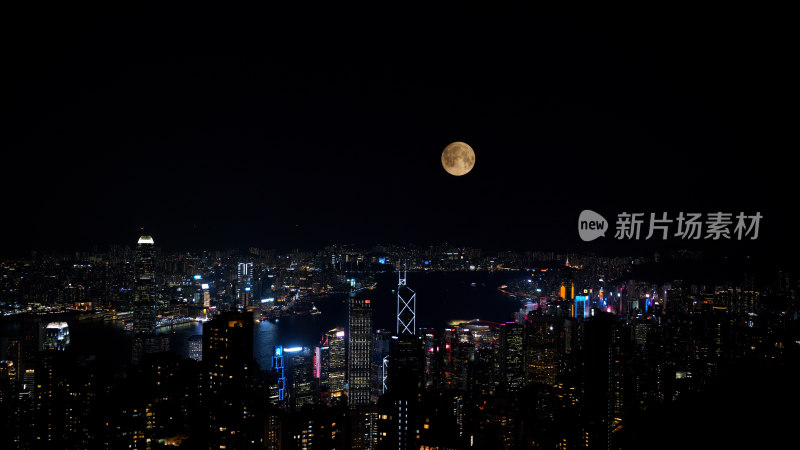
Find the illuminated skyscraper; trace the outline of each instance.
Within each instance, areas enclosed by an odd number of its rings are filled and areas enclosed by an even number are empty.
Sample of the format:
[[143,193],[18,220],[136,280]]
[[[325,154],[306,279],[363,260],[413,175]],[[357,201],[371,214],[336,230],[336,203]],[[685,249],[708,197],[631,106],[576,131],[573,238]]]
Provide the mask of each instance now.
[[386,392],[389,373],[389,357],[392,338],[393,334],[389,330],[381,329],[377,329],[373,335],[372,372],[372,403],[378,402],[380,396]]
[[290,406],[294,411],[299,411],[302,406],[306,404],[313,404],[316,390],[315,386],[316,380],[314,376],[314,352],[308,347],[283,348],[284,356],[288,358],[290,394]]
[[238,282],[237,291],[237,295],[239,304],[242,308],[246,308],[251,305],[252,291],[252,277],[253,265],[252,261],[247,263],[239,263],[238,266],[237,278]]
[[189,338],[189,358],[198,361],[202,361],[202,335],[194,335]]
[[64,350],[69,346],[70,342],[69,328],[66,322],[51,322],[46,325],[45,332],[45,339],[43,343],[42,350]]
[[573,317],[585,319],[589,317],[590,313],[590,297],[586,295],[574,296]]
[[203,284],[201,285],[202,293],[202,304],[204,308],[209,308],[210,306],[210,297],[209,284]]
[[253,265],[252,261],[247,263],[239,263],[237,273],[239,283],[250,283],[252,280],[252,275]]
[[415,320],[416,310],[416,293],[407,286],[407,272],[403,273],[399,273],[399,277],[397,295],[397,335],[407,334],[414,335],[416,331],[416,324]]
[[345,331],[339,328],[335,328],[326,333],[326,337],[329,357],[327,361],[327,384],[332,398],[340,397],[344,394],[345,388],[345,378],[347,365],[346,356]]
[[348,392],[349,404],[353,406],[370,404],[370,377],[372,342],[372,313],[371,300],[363,297],[350,297],[348,305],[348,330],[347,334],[348,344],[347,370],[348,382]]
[[501,365],[503,377],[503,384],[507,392],[518,392],[523,386],[524,379],[523,362],[523,333],[524,327],[516,322],[507,322],[501,325]]
[[279,405],[283,403],[286,398],[286,377],[284,359],[283,346],[273,346],[272,371],[275,373],[276,383],[271,387],[270,400],[272,404]]
[[133,330],[134,334],[132,359],[133,363],[138,363],[144,353],[150,349],[155,338],[156,328],[156,306],[155,302],[156,292],[156,285],[154,269],[154,262],[155,256],[154,241],[151,236],[141,236],[138,241],[134,261],[134,317]]
[[440,387],[441,361],[441,354],[439,347],[438,332],[433,328],[421,328],[420,331],[423,338],[424,346],[423,350],[424,356],[424,361],[423,372],[424,376],[423,383],[426,388]]

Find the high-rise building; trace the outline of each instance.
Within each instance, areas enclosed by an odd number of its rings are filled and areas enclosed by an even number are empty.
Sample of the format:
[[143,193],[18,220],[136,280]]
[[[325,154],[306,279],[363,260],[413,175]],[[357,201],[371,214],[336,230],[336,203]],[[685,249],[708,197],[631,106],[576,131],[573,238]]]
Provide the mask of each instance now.
[[[0,360],[0,413],[7,417],[15,412],[17,392],[18,378],[17,367],[12,360]],[[10,427],[6,423],[0,423],[0,430],[7,432]],[[0,443],[6,441],[1,436]]]
[[59,383],[57,374],[58,364],[58,357],[54,351],[46,351],[41,354],[37,362],[36,373],[36,387],[34,391],[35,401],[35,437],[37,441],[49,443],[59,439],[63,432],[63,424],[64,418],[60,414],[64,396],[63,383]]
[[420,448],[416,443],[419,431],[419,396],[423,389],[423,340],[419,337],[408,333],[404,333],[397,336],[392,336],[388,368],[389,372],[386,392],[382,400],[381,415],[385,414],[390,417],[390,425],[387,434],[393,436],[385,443],[396,449]]
[[225,312],[203,324],[203,361],[207,371],[205,375],[207,396],[211,413],[209,425],[212,436],[212,444],[232,448],[238,448],[246,443],[242,442],[243,432],[253,419],[252,390],[255,368],[253,356],[253,318],[251,313]]
[[286,398],[286,379],[283,346],[273,346],[272,368],[275,378],[275,383],[271,386],[270,393],[270,402],[274,405],[282,405]]
[[613,359],[614,348],[613,341],[615,322],[612,314],[600,313],[587,319],[585,323],[584,356],[584,408],[587,422],[586,427],[588,448],[608,449],[612,446],[611,437],[612,414],[614,407]]
[[239,284],[247,284],[252,282],[252,278],[253,262],[248,262],[246,263],[238,263],[237,277]]
[[423,388],[423,373],[424,369],[423,340],[419,337],[407,334],[403,334],[392,338],[390,347],[389,374],[388,386],[390,391],[399,394],[402,398],[413,397]]
[[346,334],[348,346],[347,364],[348,397],[351,419],[351,437],[350,448],[359,449],[372,448],[372,440],[374,436],[375,411],[371,402],[371,377],[373,341],[372,336],[372,310],[371,299],[360,296],[350,296],[348,303],[348,329]]
[[441,362],[441,354],[439,348],[438,332],[433,328],[420,328],[420,334],[423,339],[423,344],[424,362],[423,373],[424,377],[423,382],[425,388],[439,388],[440,384]]
[[443,333],[440,344],[442,372],[441,377],[442,386],[446,389],[455,389],[458,385],[457,355],[458,337],[458,333],[457,328],[446,328]]
[[315,403],[315,384],[313,358],[314,353],[307,347],[294,347],[292,348],[283,348],[284,354],[288,358],[289,366],[289,378],[291,389],[290,404],[293,410],[299,411],[303,405]]
[[564,346],[564,320],[553,316],[538,316],[531,316],[526,325],[525,383],[535,382],[553,386],[561,370],[561,358]]
[[254,369],[252,365],[253,357],[253,321],[252,314],[232,312],[226,312],[219,315],[214,319],[203,324],[203,360],[209,364],[208,371],[208,386],[215,392],[222,392],[226,386],[241,386],[242,383],[249,382]]
[[253,262],[238,263],[237,279],[238,283],[237,288],[237,294],[239,306],[246,308],[252,304],[252,282]]
[[42,350],[66,350],[70,343],[69,328],[67,322],[51,322],[46,325],[45,330],[45,335]]
[[156,328],[156,303],[155,254],[154,241],[151,236],[141,236],[138,241],[134,261],[134,300],[133,309],[134,314],[133,331],[134,335],[133,344],[132,361],[137,364],[144,353],[151,349],[155,340]]
[[210,297],[209,284],[203,284],[201,285],[202,293],[202,305],[205,309],[210,307]]
[[416,313],[416,295],[414,291],[407,286],[407,272],[399,273],[399,277],[397,295],[397,320],[396,331],[398,335],[408,334],[413,335],[416,333],[416,323],[415,319]]
[[585,319],[589,317],[590,311],[590,299],[588,295],[580,295],[574,297],[573,316],[574,317]]
[[388,385],[389,370],[390,350],[393,334],[388,330],[384,329],[377,329],[373,335],[372,374],[372,402],[377,402],[380,396],[386,392]]
[[370,404],[370,381],[372,342],[372,307],[370,299],[358,296],[349,297],[347,341],[348,345],[347,367],[348,387],[348,399],[351,406]]
[[523,386],[524,379],[523,362],[523,333],[524,327],[516,322],[507,322],[501,325],[501,372],[503,375],[503,385],[507,392],[518,392]]
[[326,371],[327,373],[326,382],[331,398],[337,398],[342,396],[345,392],[345,378],[347,366],[345,336],[345,331],[340,328],[334,328],[326,333],[326,338],[328,350],[327,366]]
[[202,361],[202,335],[194,335],[189,338],[189,358],[198,361]]
[[326,403],[330,402],[329,379],[328,369],[330,364],[330,349],[327,342],[327,338],[324,334],[319,346],[314,347],[313,364],[313,375],[317,388],[317,395],[315,400],[321,403]]

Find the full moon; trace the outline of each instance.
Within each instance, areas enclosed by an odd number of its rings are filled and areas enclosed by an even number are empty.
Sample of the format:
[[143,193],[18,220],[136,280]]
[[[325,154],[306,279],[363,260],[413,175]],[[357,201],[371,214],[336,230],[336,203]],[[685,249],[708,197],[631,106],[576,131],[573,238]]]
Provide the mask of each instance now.
[[442,164],[445,170],[452,175],[459,176],[465,175],[474,167],[475,161],[475,154],[472,148],[467,144],[463,142],[453,142],[443,150],[441,158]]

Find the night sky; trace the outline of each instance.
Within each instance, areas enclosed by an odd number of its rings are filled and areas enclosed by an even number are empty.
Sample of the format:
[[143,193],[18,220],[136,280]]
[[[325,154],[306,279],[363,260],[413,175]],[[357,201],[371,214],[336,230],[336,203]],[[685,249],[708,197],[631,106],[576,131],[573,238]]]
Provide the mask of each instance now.
[[[16,5],[2,14],[3,70],[1,117],[3,125],[2,209],[3,254],[87,249],[93,244],[134,244],[141,227],[165,248],[313,248],[330,243],[452,243],[498,248],[598,251],[650,248],[657,243],[631,244],[607,239],[583,244],[575,230],[579,211],[592,208],[612,220],[619,212],[762,212],[761,236],[757,242],[725,242],[733,251],[784,251],[796,247],[796,164],[788,161],[795,149],[796,90],[788,13],[729,9],[683,11],[603,9],[555,13],[515,7],[436,10],[319,9],[307,4],[294,10],[181,7],[140,9],[64,4],[48,6]],[[476,150],[476,167],[464,177],[449,176],[441,167],[440,152],[451,141],[465,141]]]

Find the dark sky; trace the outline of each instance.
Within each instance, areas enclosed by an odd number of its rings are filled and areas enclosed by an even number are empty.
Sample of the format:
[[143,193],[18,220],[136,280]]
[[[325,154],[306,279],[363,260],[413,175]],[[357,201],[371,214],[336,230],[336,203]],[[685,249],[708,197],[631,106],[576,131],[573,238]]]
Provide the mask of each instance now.
[[[789,13],[734,8],[684,11],[621,9],[576,10],[568,14],[516,7],[433,10],[345,10],[338,4],[324,11],[308,4],[296,10],[182,7],[125,9],[110,5],[15,6],[2,13],[3,81],[1,110],[3,123],[2,230],[6,236],[1,253],[83,249],[94,243],[134,243],[141,226],[166,248],[313,247],[332,242],[452,242],[492,247],[588,250],[639,248],[609,239],[583,244],[575,225],[579,211],[592,208],[611,220],[618,212],[760,212],[765,216],[757,243],[727,242],[733,249],[783,250],[795,248],[796,166],[788,157],[796,151],[796,83]],[[469,143],[476,150],[476,167],[464,177],[449,176],[439,164],[442,148],[456,140]]]

